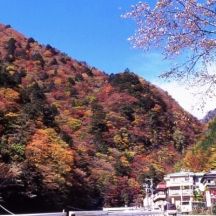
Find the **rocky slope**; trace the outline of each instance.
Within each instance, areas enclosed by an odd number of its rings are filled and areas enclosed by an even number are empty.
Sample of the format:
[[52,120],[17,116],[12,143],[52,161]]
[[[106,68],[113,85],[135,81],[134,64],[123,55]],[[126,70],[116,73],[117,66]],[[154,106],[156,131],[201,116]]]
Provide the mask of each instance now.
[[196,137],[202,131],[202,125],[192,116],[183,110],[167,93],[144,80],[128,70],[121,73],[108,75],[85,63],[77,61],[60,52],[50,45],[42,46],[32,38],[28,38],[13,30],[10,26],[0,25],[0,148],[1,188],[0,192],[5,205],[11,210],[16,212],[56,210],[67,209],[95,209],[104,206],[115,206],[139,204],[143,195],[142,184],[146,177],[153,177],[155,182],[159,181],[163,174],[174,169],[174,164],[182,158],[182,154],[187,146],[193,144]]

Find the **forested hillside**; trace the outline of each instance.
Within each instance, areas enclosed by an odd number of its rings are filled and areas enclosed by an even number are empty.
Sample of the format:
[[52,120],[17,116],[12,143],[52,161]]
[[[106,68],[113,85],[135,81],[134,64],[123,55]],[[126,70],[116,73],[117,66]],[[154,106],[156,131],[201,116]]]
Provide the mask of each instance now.
[[193,143],[202,130],[202,126],[197,119],[186,112],[165,92],[139,77],[134,73],[127,70],[121,73],[108,75],[85,63],[77,61],[58,51],[50,45],[42,46],[32,38],[27,38],[14,30],[9,26],[0,25],[0,170],[0,191],[5,206],[14,212],[59,210],[66,209],[95,209],[104,206],[118,206],[138,204],[142,202],[143,191],[142,185],[146,177],[153,177],[155,182],[160,181],[164,173],[172,171],[176,162],[180,160],[186,148]]
[[209,121],[209,122],[205,131],[198,139],[196,144],[187,150],[186,154],[183,161],[183,167],[184,167],[193,171],[207,171],[212,169],[216,169],[216,118],[212,119],[214,120]]

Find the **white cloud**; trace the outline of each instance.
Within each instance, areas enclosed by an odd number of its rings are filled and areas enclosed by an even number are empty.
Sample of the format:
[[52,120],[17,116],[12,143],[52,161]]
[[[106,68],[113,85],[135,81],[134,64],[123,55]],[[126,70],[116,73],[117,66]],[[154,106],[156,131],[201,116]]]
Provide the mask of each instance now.
[[[216,108],[216,99],[211,99],[216,97],[216,85],[212,87],[211,91],[208,91],[208,95],[205,95],[209,87],[209,82],[204,77],[214,75],[216,76],[216,63],[212,63],[208,65],[207,70],[202,72],[206,72],[200,75],[200,77],[189,79],[187,84],[185,83],[180,83],[176,81],[166,82],[161,79],[155,79],[159,75],[166,71],[168,71],[171,66],[171,61],[163,60],[163,56],[156,50],[154,50],[147,54],[142,52],[136,52],[127,62],[128,67],[133,71],[139,74],[140,76],[154,84],[160,87],[166,91],[187,111],[198,118],[198,119],[202,119],[207,113],[207,112]],[[194,85],[193,87],[191,83],[188,83],[193,81]],[[200,66],[201,71],[202,71],[202,67]],[[207,96],[213,96],[211,98]],[[203,80],[207,82],[202,82]],[[199,79],[201,77],[201,81]]]
[[[193,115],[197,117],[198,119],[202,119],[206,114],[209,111],[216,108],[216,100],[212,98],[206,97],[197,93],[202,91],[201,87],[198,88],[200,89],[194,87],[190,87],[183,84],[181,84],[175,81],[169,82],[164,82],[161,80],[156,80],[151,82],[169,93],[185,110],[189,112]],[[205,101],[204,103],[202,102],[203,96]]]

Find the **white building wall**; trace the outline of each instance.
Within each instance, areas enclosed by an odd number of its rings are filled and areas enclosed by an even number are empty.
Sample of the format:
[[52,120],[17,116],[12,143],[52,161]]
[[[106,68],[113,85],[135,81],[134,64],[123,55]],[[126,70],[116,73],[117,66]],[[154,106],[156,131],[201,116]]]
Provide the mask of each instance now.
[[[168,197],[171,197],[171,203],[175,204],[177,208],[183,212],[190,212],[192,211],[193,191],[195,188],[199,188],[201,184],[200,181],[204,173],[200,173],[186,172],[182,171],[184,172],[173,173],[165,176],[164,179],[166,181],[166,185],[168,189]],[[196,180],[194,183],[194,175]]]
[[207,207],[211,207],[211,196],[209,191],[206,191],[205,196],[206,194],[206,205]]

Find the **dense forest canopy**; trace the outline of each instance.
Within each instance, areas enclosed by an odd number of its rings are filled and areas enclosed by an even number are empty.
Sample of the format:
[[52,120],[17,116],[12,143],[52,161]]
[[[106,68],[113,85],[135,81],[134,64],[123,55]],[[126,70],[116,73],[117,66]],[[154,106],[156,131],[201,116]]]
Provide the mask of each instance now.
[[15,212],[25,212],[70,209],[98,209],[104,206],[140,205],[144,194],[142,186],[146,178],[153,177],[155,184],[162,179],[163,174],[174,170],[174,164],[181,159],[187,147],[192,145],[202,130],[202,126],[199,121],[181,108],[167,93],[141,78],[129,70],[116,74],[107,75],[95,68],[71,58],[49,45],[41,45],[32,38],[27,38],[14,30],[9,26],[0,25],[0,170],[0,188],[1,196],[6,207]]

